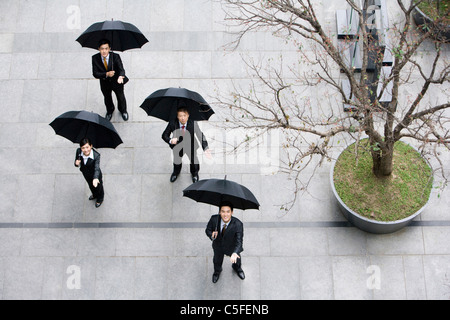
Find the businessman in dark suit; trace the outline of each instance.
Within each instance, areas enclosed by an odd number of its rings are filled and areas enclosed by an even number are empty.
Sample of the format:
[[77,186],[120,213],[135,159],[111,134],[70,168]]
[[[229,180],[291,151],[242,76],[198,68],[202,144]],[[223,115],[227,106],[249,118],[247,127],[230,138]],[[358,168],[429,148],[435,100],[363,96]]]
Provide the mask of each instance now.
[[92,200],[96,199],[95,207],[97,208],[100,207],[104,199],[104,193],[102,177],[102,173],[100,167],[100,154],[94,150],[92,144],[89,139],[83,139],[80,143],[80,148],[77,149],[76,154],[74,166],[79,167],[92,193],[88,200]]
[[212,279],[213,283],[217,283],[221,272],[224,255],[230,256],[230,260],[232,264],[232,268],[236,272],[240,279],[245,280],[245,275],[241,267],[241,257],[240,255],[243,250],[243,237],[244,231],[242,222],[233,216],[233,206],[229,203],[223,203],[220,208],[219,215],[213,215],[208,224],[205,231],[206,235],[213,241],[212,245],[214,253],[213,264],[214,262],[214,271]]
[[187,109],[182,107],[177,110],[177,119],[169,122],[165,130],[162,135],[162,139],[167,143],[173,151],[174,161],[174,168],[170,180],[171,182],[175,182],[182,169],[182,158],[185,153],[191,161],[190,168],[193,184],[199,180],[198,174],[200,167],[197,155],[197,151],[199,147],[198,139],[201,143],[202,149],[206,152],[207,157],[211,157],[210,152],[206,138],[195,121],[189,119],[189,113]]
[[99,47],[99,53],[98,53],[92,57],[93,76],[100,81],[101,90],[103,94],[107,112],[105,117],[110,121],[115,108],[112,97],[113,90],[116,95],[118,103],[118,108],[122,115],[124,121],[128,121],[127,104],[124,92],[124,84],[129,80],[125,75],[125,71],[121,59],[119,55],[112,52],[109,40],[100,40]]

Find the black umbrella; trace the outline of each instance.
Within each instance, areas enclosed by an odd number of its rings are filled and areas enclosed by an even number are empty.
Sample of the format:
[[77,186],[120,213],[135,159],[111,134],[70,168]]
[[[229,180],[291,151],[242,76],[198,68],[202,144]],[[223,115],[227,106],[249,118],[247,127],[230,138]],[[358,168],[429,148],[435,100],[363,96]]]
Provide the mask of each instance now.
[[162,120],[169,121],[176,119],[177,114],[177,110],[180,105],[186,106],[189,112],[190,116],[189,118],[195,121],[200,121],[207,120],[215,113],[202,96],[198,93],[184,88],[168,88],[156,91],[146,98],[140,107],[150,116],[156,117]]
[[183,191],[183,196],[190,198],[198,202],[219,206],[224,202],[228,202],[232,204],[234,208],[244,210],[251,209],[255,209],[259,210],[259,203],[251,191],[245,187],[235,182],[226,179],[226,176],[225,179],[211,179],[201,180],[193,184],[184,190]]
[[112,148],[114,149],[123,142],[111,122],[97,114],[92,112],[82,111],[69,111],[56,118],[50,125],[54,129],[57,134],[66,138],[74,143],[78,143],[85,138],[89,138],[95,148]]
[[140,48],[149,41],[146,38],[138,28],[132,24],[120,21],[121,20],[114,20],[110,21],[98,22],[92,25],[76,39],[82,46],[94,49],[98,49],[99,40],[105,39],[109,40],[111,44],[111,49],[114,51],[125,51],[131,49]]

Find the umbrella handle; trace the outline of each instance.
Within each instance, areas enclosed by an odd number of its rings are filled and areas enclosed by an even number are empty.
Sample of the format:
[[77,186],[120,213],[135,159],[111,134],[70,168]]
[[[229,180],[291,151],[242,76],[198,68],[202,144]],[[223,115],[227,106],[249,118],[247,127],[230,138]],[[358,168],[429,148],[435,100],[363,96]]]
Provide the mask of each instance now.
[[[110,34],[112,34],[111,39],[111,49],[110,53],[113,53],[114,53],[112,47],[113,49],[113,33]],[[114,66],[113,55],[111,54],[111,62],[112,70],[110,71],[114,71]],[[111,21],[114,21],[114,18],[111,18]]]
[[[113,55],[114,51],[113,53],[112,48],[111,49],[110,53],[111,65],[111,71],[114,71],[114,64]],[[112,47],[112,44],[111,42],[111,47]]]
[[90,139],[91,141],[92,144],[92,141],[90,137],[87,137],[88,131],[89,133],[90,123],[88,123],[85,130],[84,134],[80,137],[80,141],[86,138]]
[[214,230],[218,232],[220,222],[221,216],[220,218],[220,213],[218,216],[218,220],[216,226],[216,230]]

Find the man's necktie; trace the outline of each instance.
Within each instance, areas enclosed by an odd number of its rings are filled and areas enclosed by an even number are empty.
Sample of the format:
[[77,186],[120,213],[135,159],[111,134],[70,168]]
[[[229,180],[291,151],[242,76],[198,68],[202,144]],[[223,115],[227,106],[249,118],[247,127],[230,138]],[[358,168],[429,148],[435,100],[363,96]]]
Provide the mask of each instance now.
[[227,224],[224,224],[223,228],[222,229],[222,234],[221,232],[222,237],[223,237],[227,228]]
[[103,58],[104,62],[104,64],[106,71],[108,71],[108,67],[106,59],[107,58]]
[[186,135],[185,134],[185,126],[182,126],[182,136]]

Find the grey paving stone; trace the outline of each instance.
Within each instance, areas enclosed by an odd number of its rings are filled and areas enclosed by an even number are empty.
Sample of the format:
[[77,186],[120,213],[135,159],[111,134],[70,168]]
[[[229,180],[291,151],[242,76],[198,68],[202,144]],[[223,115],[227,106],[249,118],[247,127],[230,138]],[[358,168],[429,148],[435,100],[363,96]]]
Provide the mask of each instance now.
[[372,264],[367,256],[338,256],[332,258],[333,283],[334,295],[334,299],[343,300],[351,300],[355,299],[360,300],[368,300],[373,299],[373,289],[368,288],[367,283],[371,277],[371,273],[367,273],[368,269]]
[[[8,139],[2,139],[1,144],[1,148],[9,148],[10,150],[17,149],[30,148],[30,149],[34,146],[36,137],[35,134],[37,127],[35,124],[31,124],[23,123],[22,124],[16,123],[7,123],[5,124],[0,124],[0,129],[3,137],[8,137]],[[6,168],[3,172],[9,172]]]
[[328,251],[331,256],[335,256],[358,255],[363,255],[367,254],[367,235],[363,232],[355,228],[347,229],[349,228],[331,228],[327,230],[328,242]]
[[76,229],[57,229],[53,230],[39,229],[24,229],[22,236],[22,242],[21,255],[27,257],[57,257],[76,256],[77,243],[76,238]]
[[104,178],[104,183],[105,195],[104,204],[99,209],[104,212],[104,218],[109,221],[116,222],[138,221],[140,211],[140,198],[142,181],[141,183],[142,176],[137,175],[110,175]]
[[419,228],[407,228],[398,232],[394,234],[386,235],[379,237],[374,237],[374,235],[367,235],[367,246],[369,254],[424,254],[424,244],[422,234],[423,231]]
[[86,88],[87,84],[86,80],[67,80],[58,80],[52,81],[51,104],[48,106],[51,111],[50,118],[55,118],[64,113],[68,111],[76,110],[80,110],[93,111],[86,103]]
[[9,257],[3,259],[4,276],[3,285],[3,300],[14,300],[18,299],[25,300],[34,300],[42,298],[43,274],[44,272],[45,258],[39,257]]
[[76,255],[80,257],[87,257],[110,256],[116,256],[116,233],[117,233],[115,229],[103,229],[91,228],[89,229],[81,229],[77,230],[76,235],[76,239],[77,250]]
[[267,232],[267,229],[260,229],[246,228],[244,223],[244,251],[245,256],[259,257],[260,256],[270,256],[271,252],[271,246],[270,248],[271,240],[271,236],[270,232]]
[[406,288],[404,274],[404,262],[401,256],[371,256],[371,265],[375,266],[380,269],[380,288],[371,289],[374,295],[374,299],[379,300],[406,300]]
[[4,277],[5,272],[4,261],[5,259],[2,257],[0,257],[0,299],[4,299],[3,297],[4,287],[4,283],[5,275]]
[[299,263],[297,257],[261,257],[260,260],[261,294],[261,299],[274,300],[297,300],[301,298],[300,293],[300,282]]
[[91,300],[95,299],[96,289],[96,270],[98,258],[94,255],[90,256],[82,257],[65,257],[61,269],[59,277],[62,283],[61,288],[61,299],[66,300]]
[[[14,123],[19,121],[20,111],[22,100],[23,86],[24,82],[19,80],[20,81],[1,81],[0,90],[0,94],[3,100],[2,105],[0,106],[2,114],[4,115],[0,121],[2,122],[10,122]],[[0,61],[2,58],[0,54]]]
[[[20,121],[26,123],[46,122],[47,120],[51,118],[51,108],[48,106],[51,106],[52,92],[52,83],[48,80],[27,80],[24,84],[23,91]],[[38,108],[35,106],[46,106],[43,108]]]
[[323,230],[319,229],[311,229],[305,228],[303,229],[275,229],[270,232],[271,239],[270,246],[270,251],[272,256],[305,256],[326,255],[328,251],[327,244],[327,237]]
[[168,284],[170,280],[168,272],[169,260],[167,257],[136,257],[135,295],[135,299],[142,300],[163,300],[168,298]]
[[152,2],[152,13],[150,21],[150,29],[156,31],[182,31],[184,22],[184,0],[175,0],[168,2],[160,3]]
[[0,190],[0,200],[2,204],[0,212],[0,220],[3,222],[9,222],[14,221],[15,200],[15,196],[17,192],[18,188],[17,181],[17,176],[11,175],[1,175],[0,179],[2,186]]
[[302,300],[331,300],[334,298],[333,289],[333,276],[331,260],[330,256],[320,256],[318,257],[303,257],[299,258],[300,295]]
[[44,31],[44,24],[45,24],[47,1],[43,0],[32,1],[24,0],[20,0],[19,7],[17,13],[15,33],[25,32],[29,32],[38,33]]
[[[242,287],[244,284],[245,280],[243,281],[239,279],[235,272],[232,270],[231,265],[229,258],[225,257],[223,265],[223,270],[220,275],[218,282],[214,284],[211,280],[214,271],[213,266],[212,257],[208,258],[207,267],[207,271],[205,277],[204,283],[202,285],[205,289],[204,297],[210,297],[210,299],[217,300],[235,301],[238,300],[243,299],[243,291]],[[242,268],[246,274],[247,278],[250,271],[249,264],[243,260]],[[255,276],[254,280],[258,279]]]
[[173,231],[173,235],[174,251],[173,255],[177,257],[181,257],[185,256],[190,257],[213,257],[212,243],[210,239],[206,236],[205,232],[206,226],[205,222],[205,227],[197,229],[179,229]]
[[48,222],[52,211],[52,204],[54,193],[54,189],[55,175],[23,175],[18,178],[18,188],[19,192],[17,192],[15,200],[16,202],[14,215],[15,217],[15,221],[28,222]]
[[[329,180],[330,162],[318,167],[307,192],[301,194],[288,214],[279,208],[291,199],[293,181],[272,167],[286,158],[277,144],[232,155],[228,153],[237,142],[234,134],[221,130],[228,111],[214,103],[215,116],[202,126],[215,156],[210,162],[201,151],[200,179],[226,177],[247,186],[261,203],[261,210],[235,211],[235,216],[244,222],[243,282],[233,273],[229,258],[225,258],[221,278],[217,284],[212,284],[213,250],[204,230],[211,215],[217,213],[217,207],[195,202],[182,196],[182,191],[192,183],[187,159],[175,184],[168,182],[173,168],[171,151],[160,137],[167,123],[149,116],[138,106],[155,90],[170,87],[184,87],[201,93],[208,102],[214,102],[217,92],[231,92],[231,79],[244,88],[252,82],[241,56],[277,63],[282,51],[286,67],[298,61],[298,48],[268,32],[255,32],[243,39],[236,51],[226,51],[224,45],[235,39],[225,23],[221,2],[197,0],[95,0],[19,0],[2,0],[0,4],[0,113],[0,299],[53,299],[57,300],[130,299],[258,300],[263,299],[373,299],[448,300],[450,296],[448,233],[449,188],[434,191],[429,206],[411,227],[390,235],[371,235],[349,226],[333,200]],[[116,111],[111,120],[124,142],[117,149],[101,149],[106,197],[98,210],[88,198],[90,192],[79,170],[72,165],[76,145],[56,135],[48,124],[61,113],[71,110],[88,110],[104,115],[106,111],[98,80],[92,77],[91,57],[97,51],[81,47],[74,39],[93,23],[112,19],[133,22],[150,41],[141,49],[120,53],[131,82],[125,87],[130,121],[124,122]],[[335,11],[346,2],[338,0],[316,10],[331,32],[335,29]],[[337,108],[324,99],[325,86],[319,85],[304,92],[314,104]],[[350,141],[343,138],[333,142],[333,155]],[[300,178],[305,183],[314,169],[309,167]],[[447,97],[433,90],[433,98],[445,102]],[[439,149],[445,165],[450,156],[444,149]],[[424,44],[423,55],[432,49],[432,43]],[[312,47],[304,43],[302,50],[313,54]],[[332,75],[339,79],[338,69]]]
[[[159,174],[157,175],[144,175],[142,179],[142,186],[140,216],[140,221],[156,221],[160,222],[172,220],[172,200],[173,198],[172,193],[173,188],[168,182],[168,175]],[[161,194],[165,195],[162,198]]]
[[207,285],[206,276],[206,269],[207,265],[206,263],[207,259],[203,257],[173,257],[169,259],[169,263],[167,271],[170,278],[167,288],[168,292],[168,299],[173,300],[182,300],[184,297],[189,296],[194,300],[199,300],[204,298],[205,285]]
[[10,257],[19,256],[21,253],[22,231],[21,229],[17,230],[11,229],[13,230],[3,230],[0,234],[0,257]]
[[134,162],[133,166],[135,174],[154,174],[167,173],[169,177],[173,170],[173,166],[171,150],[167,147],[156,147],[151,149],[147,148],[135,148],[134,158]]
[[39,61],[40,57],[34,53],[19,53],[21,54],[16,54],[12,56],[10,73],[10,79],[37,79],[38,75]]
[[7,0],[6,1],[2,1],[0,4],[0,17],[2,22],[0,26],[0,32],[14,32],[15,30],[17,19],[16,21],[19,8],[19,1]]
[[84,206],[88,196],[87,185],[81,173],[74,175],[55,175],[55,190],[51,219],[52,221],[67,222],[79,222],[84,221]]
[[427,295],[426,290],[426,284],[425,279],[423,257],[419,255],[409,255],[403,257],[404,271],[405,269],[406,298],[409,300],[426,300]]
[[133,257],[100,257],[96,259],[95,295],[95,299],[102,300],[114,300],[133,299],[134,295],[134,272],[136,263],[136,259]]
[[213,13],[212,8],[213,2],[206,3],[201,0],[195,0],[193,1],[189,1],[189,3],[185,3],[184,18],[184,30],[189,31],[207,31],[211,30],[212,24]]
[[176,230],[166,229],[126,229],[124,230],[117,230],[116,237],[116,256],[150,256],[154,257],[163,256],[172,256],[174,251],[174,247],[173,234]]
[[53,258],[45,258],[44,261],[41,300],[61,300],[63,287],[65,284],[61,275],[61,270],[63,270],[65,266],[65,258],[61,257],[57,257]]
[[449,259],[448,255],[423,255],[424,263],[424,270],[426,286],[427,299],[432,300],[448,300],[450,297],[450,291],[449,287],[450,285],[449,276],[450,272],[449,267]]
[[449,255],[449,249],[446,243],[448,243],[449,231],[449,227],[431,227],[423,230],[424,238],[424,250],[426,254],[438,254]]

